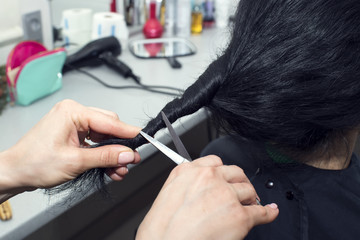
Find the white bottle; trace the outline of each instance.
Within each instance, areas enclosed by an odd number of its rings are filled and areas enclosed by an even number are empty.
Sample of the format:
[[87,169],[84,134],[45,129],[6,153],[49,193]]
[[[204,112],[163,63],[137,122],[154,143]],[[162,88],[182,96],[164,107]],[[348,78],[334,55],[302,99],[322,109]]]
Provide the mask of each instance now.
[[215,0],[215,18],[216,26],[219,28],[224,28],[228,26],[229,19],[230,15],[230,8],[232,4],[232,0]]
[[176,29],[175,31],[177,36],[182,37],[189,37],[191,33],[191,0],[177,0],[176,11]]
[[125,4],[124,0],[116,0],[116,12],[124,16],[125,16]]
[[174,36],[175,34],[176,13],[177,4],[177,0],[166,0],[165,5],[165,31],[164,35],[167,36]]

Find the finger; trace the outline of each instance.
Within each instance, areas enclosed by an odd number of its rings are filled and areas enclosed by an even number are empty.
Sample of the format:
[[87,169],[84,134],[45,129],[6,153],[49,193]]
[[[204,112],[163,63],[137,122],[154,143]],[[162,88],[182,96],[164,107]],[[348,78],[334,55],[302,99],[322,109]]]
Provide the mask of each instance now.
[[231,184],[232,189],[233,188],[237,195],[237,197],[239,201],[242,205],[249,205],[256,204],[256,200],[257,196],[255,189],[252,184],[243,182],[241,183],[237,183]]
[[234,165],[224,165],[219,167],[219,171],[221,172],[223,177],[227,182],[232,183],[242,183],[240,182],[250,183],[250,181],[247,177],[243,170],[239,167]]
[[[219,168],[222,173],[223,178],[228,182],[231,183],[239,183],[243,182],[252,185],[252,184],[242,169],[237,166],[233,165],[227,166],[228,165],[224,165]],[[259,201],[260,203],[260,198],[256,193],[256,197],[255,202],[251,202],[247,204],[258,204]]]
[[134,151],[135,159],[133,163],[132,161],[132,164],[136,164],[140,162],[141,161],[141,157],[139,153],[136,151]]
[[114,112],[99,108],[93,107],[88,107],[89,109],[105,114],[115,119],[119,119],[119,116]]
[[121,138],[132,138],[139,134],[141,128],[137,127],[127,124],[121,121],[106,114],[94,110],[88,109],[87,113],[82,113],[78,120],[80,124],[78,127],[78,131],[82,131],[92,129],[90,130],[98,133],[110,135],[115,136]]
[[[99,133],[93,130],[89,132],[90,133],[86,136],[88,137],[92,140],[91,141],[96,143],[108,139],[112,138],[112,136],[111,135]],[[119,120],[119,116],[114,112],[99,108],[93,107],[88,107],[88,109],[104,114],[116,120]]]
[[110,146],[104,146],[96,148],[81,148],[77,149],[79,154],[78,158],[81,163],[84,170],[95,168],[108,168],[121,166],[125,166],[135,161],[135,153],[131,149],[124,146],[108,145]]
[[121,167],[117,167],[113,168],[113,170],[117,175],[122,176],[126,176],[124,175],[128,174],[129,170],[128,170],[127,166],[119,166]]
[[223,164],[221,158],[215,155],[209,155],[195,160],[191,163],[193,166],[206,167],[215,167],[222,166]]
[[90,119],[89,124],[90,129],[94,130],[96,132],[110,135],[115,136],[121,138],[133,138],[138,135],[141,129],[141,128],[135,126],[129,125],[117,119],[114,119],[110,117],[105,117],[99,115],[98,117],[93,117],[95,118]]
[[124,179],[124,175],[121,175],[117,174],[113,168],[110,168],[105,171],[105,172],[112,180],[116,181],[120,181]]
[[274,203],[265,206],[257,205],[253,205],[245,206],[244,208],[250,216],[253,216],[249,219],[249,223],[251,228],[257,225],[270,223],[271,222],[275,220],[279,213],[279,211],[278,206]]

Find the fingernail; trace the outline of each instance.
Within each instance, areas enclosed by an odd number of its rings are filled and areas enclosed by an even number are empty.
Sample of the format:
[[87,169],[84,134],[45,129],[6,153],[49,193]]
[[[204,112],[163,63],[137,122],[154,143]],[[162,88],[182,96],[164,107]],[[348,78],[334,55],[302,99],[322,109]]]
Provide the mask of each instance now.
[[120,174],[122,175],[126,175],[129,171],[127,167],[121,167],[120,170]]
[[271,204],[266,205],[273,209],[277,209],[278,207],[279,206],[275,203],[271,203]]
[[124,165],[128,164],[132,162],[134,162],[135,158],[135,156],[133,152],[123,152],[119,154],[118,162],[120,165]]

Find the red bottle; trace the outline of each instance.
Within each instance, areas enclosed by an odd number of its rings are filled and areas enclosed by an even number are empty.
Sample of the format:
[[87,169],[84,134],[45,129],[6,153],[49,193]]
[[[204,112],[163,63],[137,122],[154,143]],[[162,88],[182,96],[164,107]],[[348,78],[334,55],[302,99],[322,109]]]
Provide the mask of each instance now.
[[110,4],[110,12],[117,12],[116,5],[116,0],[112,0]]
[[143,32],[146,38],[159,38],[162,36],[163,30],[163,29],[160,22],[159,21],[156,17],[156,2],[152,1],[151,0],[150,7],[150,17],[145,24],[143,30]]

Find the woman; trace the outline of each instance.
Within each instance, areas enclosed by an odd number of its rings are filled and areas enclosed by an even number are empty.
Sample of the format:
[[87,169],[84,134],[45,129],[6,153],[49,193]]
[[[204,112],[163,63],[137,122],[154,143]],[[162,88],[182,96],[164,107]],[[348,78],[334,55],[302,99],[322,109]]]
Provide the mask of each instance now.
[[[209,109],[219,126],[238,139],[243,139],[240,145],[233,140],[235,149],[249,151],[244,145],[255,148],[247,158],[236,157],[236,164],[253,170],[247,174],[255,175],[253,182],[263,203],[278,202],[282,213],[274,223],[257,228],[249,235],[249,239],[351,239],[360,234],[355,222],[359,222],[360,210],[360,193],[356,188],[360,182],[359,160],[352,153],[354,142],[360,130],[360,2],[355,0],[241,0],[234,21],[231,40],[227,48],[185,92],[182,97],[167,104],[163,110],[172,123],[184,115],[192,114],[203,107]],[[118,143],[126,145],[133,149],[145,143],[140,135],[130,140],[112,139],[99,145]],[[153,136],[163,126],[160,113],[156,118],[150,121],[143,131]]]

